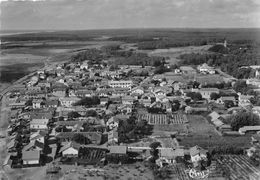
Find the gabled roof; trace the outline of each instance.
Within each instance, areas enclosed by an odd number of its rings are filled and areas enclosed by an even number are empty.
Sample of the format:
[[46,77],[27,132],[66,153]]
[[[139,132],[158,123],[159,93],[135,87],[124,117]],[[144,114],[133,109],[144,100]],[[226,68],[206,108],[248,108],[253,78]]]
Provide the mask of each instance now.
[[38,131],[30,135],[30,140],[36,139],[40,137],[45,137],[47,134],[47,132],[43,131]]
[[207,150],[205,150],[202,148],[198,146],[193,146],[195,147],[190,148],[190,155],[193,156],[197,155],[198,154],[206,154],[207,152]]
[[68,149],[68,148],[72,148],[71,147],[77,150],[80,150],[78,149],[82,146],[81,145],[73,141],[71,141],[69,142],[60,149],[60,152],[62,152]]
[[32,122],[31,120],[30,125],[47,125],[49,123],[49,119],[32,119]]
[[44,144],[36,140],[31,141],[28,145],[24,146],[23,151],[23,152],[26,151],[27,151],[33,147],[37,147],[41,149],[41,151],[44,147]]

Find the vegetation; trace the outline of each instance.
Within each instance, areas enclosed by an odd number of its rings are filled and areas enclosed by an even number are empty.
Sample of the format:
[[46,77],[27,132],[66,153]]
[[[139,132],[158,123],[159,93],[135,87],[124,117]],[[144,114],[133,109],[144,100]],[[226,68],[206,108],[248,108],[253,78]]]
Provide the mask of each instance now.
[[91,97],[85,97],[74,104],[76,106],[85,106],[89,107],[91,106],[100,104],[100,100],[99,97],[95,96]]
[[192,100],[197,101],[202,100],[202,95],[200,93],[196,92],[188,92],[186,95],[186,96],[191,98]]
[[260,124],[260,120],[258,116],[257,115],[253,113],[248,111],[249,112],[240,111],[242,112],[237,113],[237,114],[232,116],[231,119],[231,124],[232,130],[236,131],[240,130],[238,129],[244,126],[251,126],[258,125]]
[[225,49],[221,48],[223,46],[221,45],[216,45],[209,49],[210,53],[203,54],[201,53],[190,53],[181,55],[180,58],[183,61],[180,61],[180,65],[197,65],[201,64],[206,63],[210,66],[213,66],[220,67],[221,70],[228,73],[236,78],[241,79],[252,77],[254,77],[256,71],[250,68],[241,68],[242,66],[246,66],[255,65],[260,63],[257,59],[258,59],[259,55],[257,51],[257,47],[258,45],[253,44],[249,44],[245,47],[241,47],[241,45],[240,44],[236,44],[232,46],[227,50],[225,47]]

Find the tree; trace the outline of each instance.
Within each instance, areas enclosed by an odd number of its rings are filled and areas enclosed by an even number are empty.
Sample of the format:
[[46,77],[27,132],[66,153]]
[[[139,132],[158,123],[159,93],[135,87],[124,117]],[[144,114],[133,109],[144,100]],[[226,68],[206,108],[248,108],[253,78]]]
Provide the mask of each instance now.
[[97,117],[98,115],[98,113],[94,110],[88,110],[87,112],[86,110],[86,115],[84,116],[89,117]]
[[77,133],[73,135],[72,140],[80,144],[90,144],[91,142],[92,141],[83,135],[78,133]]
[[94,96],[92,97],[85,97],[79,101],[74,104],[76,106],[91,106],[100,104],[100,100],[98,96]]
[[174,100],[172,103],[172,111],[178,111],[180,107],[180,102],[178,100]]
[[226,100],[225,99],[224,104],[226,108],[230,108],[235,106],[234,102],[231,100]]
[[74,111],[72,111],[68,113],[68,119],[72,119],[76,118],[81,117],[81,116],[78,112]]
[[186,95],[186,96],[191,98],[191,99],[195,101],[202,100],[202,95],[200,93],[194,92],[188,92]]
[[159,142],[155,142],[151,143],[149,147],[151,148],[151,151],[150,152],[152,156],[157,158],[158,156],[159,151],[158,150],[158,149],[156,148],[161,147],[161,143]]
[[214,92],[210,94],[210,99],[212,100],[216,100],[220,98],[220,95],[218,93],[214,93]]
[[250,126],[259,125],[260,123],[259,117],[255,114],[251,112],[246,112],[242,111],[233,116],[231,120],[231,124],[232,130],[236,131],[240,128],[244,126]]
[[247,90],[248,92],[248,87],[246,83],[246,81],[242,80],[238,80],[238,81],[234,83],[233,87],[236,92],[239,92],[243,94],[246,94]]

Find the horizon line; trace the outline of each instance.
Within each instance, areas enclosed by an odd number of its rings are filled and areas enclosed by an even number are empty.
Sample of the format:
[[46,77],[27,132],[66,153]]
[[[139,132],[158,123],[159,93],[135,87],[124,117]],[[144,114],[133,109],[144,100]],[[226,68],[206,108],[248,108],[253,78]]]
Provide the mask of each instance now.
[[260,27],[130,27],[128,28],[101,28],[97,29],[93,28],[85,29],[0,29],[0,31],[79,31],[96,30],[131,30],[154,29],[260,29]]

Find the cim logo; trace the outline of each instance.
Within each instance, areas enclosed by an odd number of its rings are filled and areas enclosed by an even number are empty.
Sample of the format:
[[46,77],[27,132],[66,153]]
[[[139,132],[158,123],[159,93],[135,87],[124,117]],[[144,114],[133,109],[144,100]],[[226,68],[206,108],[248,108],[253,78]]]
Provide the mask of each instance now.
[[209,170],[199,171],[198,171],[195,169],[192,169],[188,170],[188,173],[191,178],[196,179],[203,179],[208,177],[210,172]]

